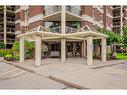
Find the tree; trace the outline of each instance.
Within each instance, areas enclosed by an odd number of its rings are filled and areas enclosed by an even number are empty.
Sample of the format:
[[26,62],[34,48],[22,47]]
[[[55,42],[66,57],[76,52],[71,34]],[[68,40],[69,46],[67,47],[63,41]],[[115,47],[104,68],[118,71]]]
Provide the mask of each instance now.
[[108,36],[107,41],[107,45],[111,45],[112,47],[112,56],[113,58],[116,57],[116,48],[115,44],[121,44],[123,41],[123,37],[118,34],[115,33],[111,31],[102,29],[97,29],[97,31],[102,33]]

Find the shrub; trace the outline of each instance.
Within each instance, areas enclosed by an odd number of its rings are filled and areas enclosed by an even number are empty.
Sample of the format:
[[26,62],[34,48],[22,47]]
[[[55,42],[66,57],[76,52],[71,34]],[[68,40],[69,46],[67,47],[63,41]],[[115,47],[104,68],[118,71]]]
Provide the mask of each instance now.
[[0,49],[4,49],[5,47],[4,43],[2,42],[0,42]]
[[0,56],[3,57],[6,55],[6,50],[2,49],[0,49]]
[[7,54],[6,53],[5,58],[13,58],[12,54]]
[[15,56],[15,60],[19,60],[19,54],[16,54]]

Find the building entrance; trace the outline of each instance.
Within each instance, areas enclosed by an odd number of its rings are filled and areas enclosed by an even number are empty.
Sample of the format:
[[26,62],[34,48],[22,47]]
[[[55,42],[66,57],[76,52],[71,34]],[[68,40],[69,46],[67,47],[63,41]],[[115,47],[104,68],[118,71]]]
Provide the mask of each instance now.
[[67,51],[66,49],[67,52],[66,53],[67,58],[74,57],[80,57],[81,51],[80,53],[81,49],[80,46],[81,48],[80,44],[81,46],[80,42],[67,42],[66,47]]

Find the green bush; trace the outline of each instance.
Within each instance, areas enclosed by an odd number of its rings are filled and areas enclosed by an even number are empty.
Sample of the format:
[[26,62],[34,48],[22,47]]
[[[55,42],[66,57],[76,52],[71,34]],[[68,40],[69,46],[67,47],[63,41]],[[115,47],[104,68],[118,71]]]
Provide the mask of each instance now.
[[0,49],[4,49],[5,47],[4,43],[2,42],[0,42]]
[[15,60],[19,60],[20,56],[19,58],[19,54],[16,54],[15,56]]
[[[33,42],[25,41],[25,58],[30,58],[32,55],[32,49],[34,49],[34,43]],[[12,47],[12,51],[15,59],[18,60],[19,60],[19,49],[20,45],[19,42],[15,42]]]
[[5,58],[13,58],[12,54],[7,54],[6,53]]
[[2,49],[0,49],[0,56],[3,57],[6,55],[6,50]]

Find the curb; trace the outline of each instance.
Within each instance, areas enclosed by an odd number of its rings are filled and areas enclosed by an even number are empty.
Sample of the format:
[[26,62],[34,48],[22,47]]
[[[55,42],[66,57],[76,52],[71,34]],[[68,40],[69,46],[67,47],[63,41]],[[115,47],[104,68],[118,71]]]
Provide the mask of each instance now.
[[117,63],[104,65],[100,66],[91,67],[90,69],[97,69],[110,66],[118,65],[119,64],[123,64],[127,62],[120,62],[122,63]]
[[48,78],[56,81],[69,86],[77,89],[88,89],[90,88],[86,88],[76,84],[63,80],[52,76],[49,76]]

